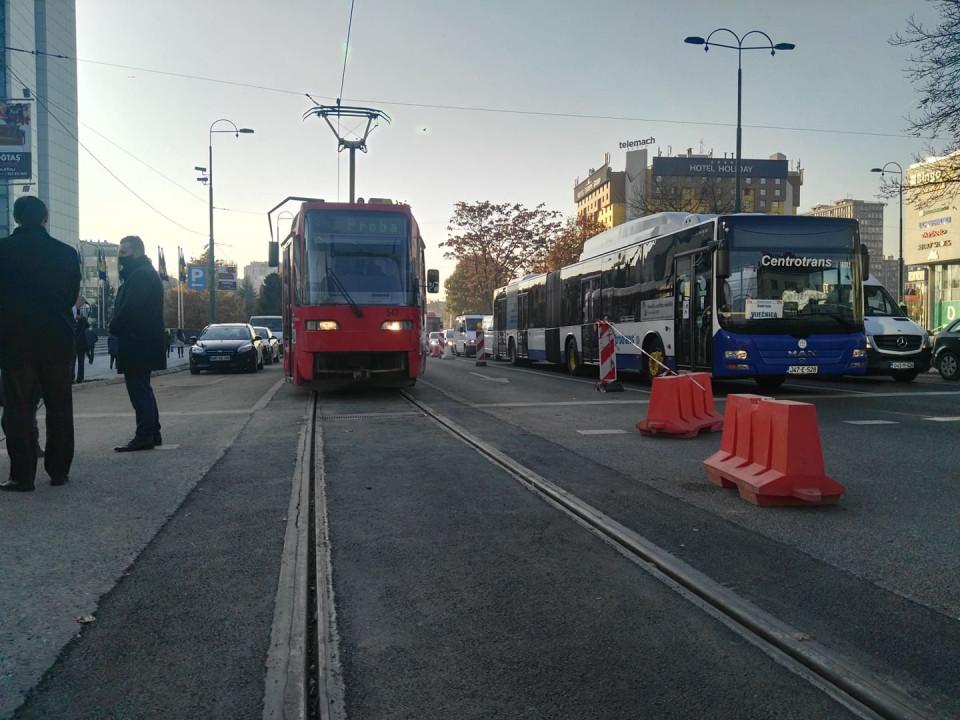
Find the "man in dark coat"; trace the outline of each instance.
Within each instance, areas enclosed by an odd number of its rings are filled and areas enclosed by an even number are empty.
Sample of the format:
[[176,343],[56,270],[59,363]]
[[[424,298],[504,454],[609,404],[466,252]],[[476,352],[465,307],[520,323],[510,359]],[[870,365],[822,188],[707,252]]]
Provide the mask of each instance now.
[[118,371],[124,375],[127,391],[136,414],[136,434],[130,442],[114,449],[118,452],[125,452],[151,449],[162,443],[158,406],[151,384],[151,372],[166,368],[163,285],[158,274],[146,256],[142,240],[136,236],[127,236],[120,241],[119,258],[121,284],[116,297],[114,313],[109,329],[110,333],[118,338]]
[[47,440],[44,465],[53,486],[67,483],[74,452],[74,437],[71,372],[74,355],[74,329],[72,309],[79,294],[81,276],[79,256],[73,248],[53,238],[46,232],[47,210],[42,201],[32,195],[16,199],[13,214],[18,226],[9,237],[0,241],[0,335],[4,340],[0,350],[0,362],[5,399],[4,420],[10,464],[10,478],[0,484],[0,491],[33,491],[38,457],[35,430],[37,396],[42,396],[46,409]]
[[78,312],[74,330],[75,334],[76,367],[75,376],[75,383],[83,383],[84,379],[84,363],[88,349],[88,339],[87,332],[89,328],[89,322],[83,314],[81,314],[78,307]]

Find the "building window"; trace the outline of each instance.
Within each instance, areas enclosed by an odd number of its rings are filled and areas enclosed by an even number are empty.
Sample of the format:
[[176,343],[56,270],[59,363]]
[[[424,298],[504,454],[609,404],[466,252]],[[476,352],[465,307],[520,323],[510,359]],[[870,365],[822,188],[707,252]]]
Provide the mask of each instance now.
[[662,176],[656,176],[656,181],[657,183],[661,183],[662,181]]
[[760,195],[761,197],[765,197],[766,195],[766,191],[765,189],[761,189],[760,191]]
[[759,204],[760,208],[762,209],[766,208],[766,202],[765,200],[761,200]]
[[775,180],[775,184],[777,185],[781,185],[781,178],[776,178]]
[[760,184],[763,185],[767,184],[766,183],[766,178],[761,178],[760,180]]
[[745,179],[745,183],[748,185],[751,185],[752,183],[752,178],[749,178],[749,177]]
[[780,193],[781,193],[780,189],[775,189],[774,192],[774,197],[780,197]]

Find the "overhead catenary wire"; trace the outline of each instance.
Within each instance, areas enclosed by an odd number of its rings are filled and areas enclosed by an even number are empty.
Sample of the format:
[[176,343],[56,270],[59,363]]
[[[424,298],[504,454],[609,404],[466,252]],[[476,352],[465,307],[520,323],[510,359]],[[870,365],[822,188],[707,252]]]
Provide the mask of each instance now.
[[[561,119],[573,119],[654,123],[729,128],[736,127],[736,123],[715,121],[600,114],[535,110],[519,108],[445,104],[383,99],[350,98],[350,102],[436,110],[503,114]],[[199,75],[81,58],[59,54],[30,50],[6,45],[5,50],[76,61],[89,64],[225,85],[281,94],[301,96],[307,94],[302,91]],[[754,129],[870,137],[934,140],[942,139],[936,136],[921,137],[914,134],[835,128],[808,127],[762,124],[743,124],[744,128]],[[337,98],[312,92],[317,97],[326,100],[336,100]]]
[[[194,230],[184,225],[171,217],[152,204],[124,181],[79,139],[76,133],[62,121],[58,115],[54,113],[44,98],[33,92],[34,97],[63,130],[98,164],[116,181],[143,204],[158,215],[172,224],[189,233],[203,237],[205,233]],[[31,87],[21,79],[12,68],[8,67],[8,71],[15,80],[25,88]]]
[[[346,69],[349,52],[350,41],[352,29],[352,23],[355,5],[355,0],[351,0],[351,4],[350,9],[342,69],[340,89],[336,100],[338,107],[341,103],[343,95]],[[338,146],[337,151],[337,200],[340,201],[341,187],[341,162],[340,149]],[[338,115],[337,122],[337,134],[340,138],[340,118]]]

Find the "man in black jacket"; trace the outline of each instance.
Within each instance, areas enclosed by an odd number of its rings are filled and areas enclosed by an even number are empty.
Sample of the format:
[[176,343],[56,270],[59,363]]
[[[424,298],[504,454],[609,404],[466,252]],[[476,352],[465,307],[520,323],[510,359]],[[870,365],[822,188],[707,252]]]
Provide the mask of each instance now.
[[128,444],[114,448],[118,452],[125,452],[152,449],[162,443],[158,407],[151,383],[151,371],[167,368],[164,335],[163,287],[159,276],[146,256],[142,240],[136,236],[127,236],[120,241],[119,258],[121,284],[116,297],[114,314],[108,331],[118,338],[118,371],[124,375],[128,394],[136,414],[136,435]]
[[0,491],[33,491],[38,457],[35,430],[37,396],[42,396],[46,409],[47,439],[44,464],[53,486],[67,483],[74,452],[74,437],[71,372],[74,355],[73,307],[78,297],[81,277],[79,256],[73,248],[53,238],[46,232],[47,208],[37,197],[27,196],[16,199],[13,212],[17,227],[9,237],[0,241],[0,336],[3,340],[0,352],[5,399],[4,420],[10,464],[10,478],[0,484]]

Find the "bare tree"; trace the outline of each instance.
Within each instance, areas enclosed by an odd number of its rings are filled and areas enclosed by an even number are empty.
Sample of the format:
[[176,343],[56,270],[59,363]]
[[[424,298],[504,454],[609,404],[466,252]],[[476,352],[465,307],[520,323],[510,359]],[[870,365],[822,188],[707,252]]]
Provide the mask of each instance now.
[[733,212],[735,207],[734,189],[731,183],[724,178],[693,178],[693,185],[681,185],[678,180],[651,183],[648,193],[641,194],[635,187],[628,202],[632,214],[639,216],[662,212],[713,213],[719,214]]
[[[898,33],[889,40],[890,45],[910,49],[905,75],[915,84],[920,96],[916,114],[908,119],[908,132],[940,143],[940,148],[930,147],[930,153],[943,156],[941,160],[920,171],[908,174],[903,180],[906,201],[916,207],[926,207],[939,202],[957,191],[960,180],[960,103],[960,0],[927,0],[937,6],[941,19],[934,25],[926,25],[911,16],[903,33]],[[895,196],[899,189],[899,178],[891,179],[884,182],[881,194],[885,196]]]

